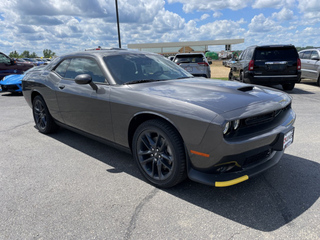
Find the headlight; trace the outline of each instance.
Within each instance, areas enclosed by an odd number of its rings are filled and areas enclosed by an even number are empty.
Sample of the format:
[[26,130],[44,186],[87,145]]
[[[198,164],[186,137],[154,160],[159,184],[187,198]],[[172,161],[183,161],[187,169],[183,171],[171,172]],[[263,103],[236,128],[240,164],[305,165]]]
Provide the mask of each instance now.
[[240,125],[240,120],[237,120],[233,121],[233,128],[234,130],[238,129],[238,128]]
[[224,128],[223,133],[224,134],[226,134],[229,130],[230,126],[230,122],[227,122]]

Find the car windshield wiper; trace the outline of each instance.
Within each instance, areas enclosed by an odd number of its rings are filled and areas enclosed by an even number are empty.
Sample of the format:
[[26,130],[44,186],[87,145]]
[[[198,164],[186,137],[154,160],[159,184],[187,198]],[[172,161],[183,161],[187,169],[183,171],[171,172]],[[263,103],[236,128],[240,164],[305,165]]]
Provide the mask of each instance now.
[[194,78],[194,76],[186,76],[177,78],[176,79],[192,78]]
[[130,81],[123,84],[129,85],[127,84],[133,84],[144,83],[151,82],[160,81],[162,80],[148,79],[140,79],[142,80],[138,80]]

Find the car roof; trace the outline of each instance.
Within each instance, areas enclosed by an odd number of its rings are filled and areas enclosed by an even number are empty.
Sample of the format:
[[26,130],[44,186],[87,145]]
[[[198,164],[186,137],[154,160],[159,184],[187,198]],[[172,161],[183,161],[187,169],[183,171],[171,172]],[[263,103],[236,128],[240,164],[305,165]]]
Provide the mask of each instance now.
[[299,52],[308,51],[312,51],[316,50],[320,51],[320,48],[312,48],[310,49],[304,49],[299,51]]
[[204,54],[200,52],[198,53],[177,53],[176,56],[179,55],[197,55],[201,54],[204,55]]
[[63,58],[75,56],[98,56],[102,57],[110,55],[127,54],[133,54],[131,53],[138,54],[144,54],[159,55],[159,54],[148,52],[134,50],[114,48],[110,48],[106,49],[105,48],[97,49],[93,48],[91,49],[87,49],[84,51],[75,52],[66,54],[61,56],[61,58]]
[[247,48],[272,48],[283,47],[287,47],[292,48],[292,47],[294,48],[295,46],[291,44],[280,44],[276,45],[254,45]]

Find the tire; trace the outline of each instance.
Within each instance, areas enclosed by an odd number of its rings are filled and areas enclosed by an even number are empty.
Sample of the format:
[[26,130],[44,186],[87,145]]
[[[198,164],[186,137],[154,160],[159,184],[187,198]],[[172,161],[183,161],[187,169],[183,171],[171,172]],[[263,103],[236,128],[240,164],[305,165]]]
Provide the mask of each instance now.
[[230,81],[234,80],[233,74],[232,71],[230,71],[228,76],[228,80],[232,80]]
[[293,90],[295,85],[295,83],[289,83],[285,84],[282,84],[283,90]]
[[317,81],[317,85],[320,86],[320,74]]
[[242,70],[240,73],[240,77],[239,81],[243,83],[244,83],[244,73]]
[[184,180],[186,177],[186,158],[184,146],[181,138],[176,129],[163,120],[153,119],[155,120],[149,120],[141,124],[136,130],[133,137],[133,141],[132,150],[134,158],[142,175],[146,178],[146,180],[157,187],[164,188],[172,187]]
[[33,108],[33,115],[36,126],[39,131],[40,132],[46,134],[52,133],[57,131],[59,127],[57,125],[51,115],[43,99],[40,95],[39,95],[34,98],[33,103],[32,110]]

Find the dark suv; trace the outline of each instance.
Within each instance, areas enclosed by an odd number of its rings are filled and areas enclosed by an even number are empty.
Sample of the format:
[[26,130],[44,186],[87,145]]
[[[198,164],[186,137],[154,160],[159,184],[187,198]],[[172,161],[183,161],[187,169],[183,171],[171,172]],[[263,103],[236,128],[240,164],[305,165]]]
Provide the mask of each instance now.
[[301,78],[301,62],[296,49],[293,45],[269,45],[267,46],[251,46],[244,50],[236,61],[231,65],[231,69],[229,75],[229,80],[236,80],[247,83],[266,85],[274,85],[281,84],[284,90],[292,90],[297,82],[300,82]]
[[0,81],[4,77],[8,75],[15,74],[23,74],[23,72],[33,67],[33,65],[32,64],[17,62],[10,58],[6,55],[4,53],[0,52]]

